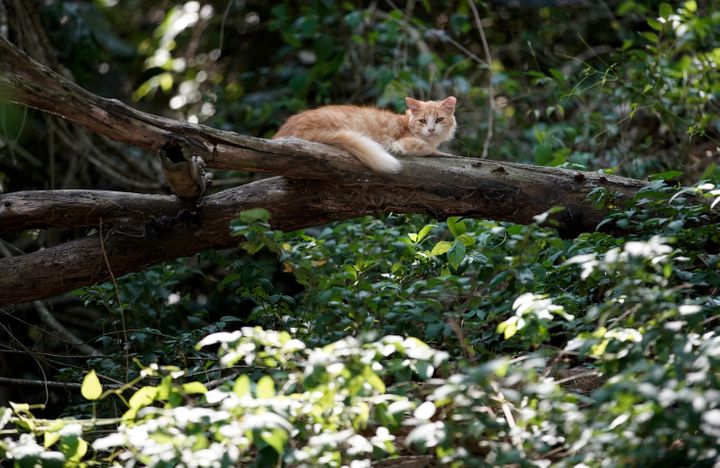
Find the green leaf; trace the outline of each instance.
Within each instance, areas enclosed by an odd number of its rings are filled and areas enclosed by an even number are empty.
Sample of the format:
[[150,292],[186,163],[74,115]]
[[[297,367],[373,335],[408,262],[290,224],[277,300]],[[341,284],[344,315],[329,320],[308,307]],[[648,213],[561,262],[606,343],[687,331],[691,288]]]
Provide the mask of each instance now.
[[173,86],[174,81],[173,79],[173,75],[169,73],[163,73],[157,76],[159,85],[164,92],[167,93],[171,91]]
[[46,449],[50,447],[57,442],[60,438],[60,434],[56,432],[46,431],[45,431],[43,435],[43,439],[44,439],[43,445]]
[[708,165],[708,166],[700,177],[700,180],[705,179],[707,179],[711,177],[715,171],[717,167],[715,163],[712,163]]
[[453,245],[448,252],[448,260],[451,266],[456,269],[460,266],[465,257],[465,253],[466,249],[464,244],[460,241],[456,240]]
[[509,339],[514,336],[517,332],[518,328],[517,327],[517,317],[512,317],[505,321],[498,324],[497,331],[503,334],[505,340]]
[[652,180],[669,180],[676,179],[683,175],[683,171],[672,170],[650,175],[649,178]]
[[158,391],[157,387],[148,386],[144,386],[135,392],[129,401],[129,405],[131,409],[138,409],[142,407],[146,406],[153,402],[156,396]]
[[446,220],[449,231],[456,237],[459,235],[464,234],[467,230],[466,226],[463,220],[459,217],[450,217]]
[[647,39],[649,41],[653,43],[657,43],[659,42],[659,38],[657,34],[651,32],[645,31],[647,32],[642,32],[641,35]]
[[249,377],[244,374],[236,379],[233,387],[233,391],[236,395],[240,397],[245,396],[250,394],[251,383]]
[[648,25],[653,29],[657,31],[661,31],[663,28],[662,24],[660,22],[653,18],[649,18],[646,20]]
[[546,143],[540,143],[535,147],[534,154],[534,158],[535,164],[543,166],[547,165],[552,159],[552,148],[550,144]]
[[272,377],[266,375],[261,377],[256,386],[256,394],[257,398],[261,398],[265,399],[275,397],[275,388],[274,383]]
[[369,384],[376,390],[380,393],[385,393],[386,389],[384,382],[380,378],[369,366],[365,366],[363,373],[363,376],[368,384]]
[[431,256],[438,256],[443,254],[449,251],[452,245],[453,245],[452,242],[446,241],[438,241],[430,253]]
[[661,3],[659,9],[659,13],[662,18],[666,20],[673,14],[673,9],[671,5],[667,3]]
[[466,233],[457,236],[456,241],[460,241],[461,242],[467,247],[474,245],[476,241],[474,237]]
[[417,236],[417,240],[414,240],[414,242],[419,243],[423,242],[422,241],[430,232],[436,225],[434,224],[430,224],[425,226],[418,232]]
[[72,436],[67,436],[63,437],[59,446],[60,451],[64,454],[67,462],[79,462],[87,452],[88,446],[88,442],[74,435]]
[[182,386],[183,391],[187,394],[204,394],[208,391],[206,387],[200,382],[195,381],[193,382],[184,383]]
[[281,429],[275,429],[271,431],[262,431],[260,435],[262,440],[275,450],[279,455],[283,455],[288,438],[287,433]]
[[4,428],[8,422],[9,422],[12,416],[12,410],[9,408],[4,408],[0,407],[0,429]]
[[425,380],[430,378],[433,376],[435,369],[433,365],[426,361],[419,361],[416,365],[417,372],[420,377]]
[[258,221],[268,221],[270,217],[269,211],[263,208],[251,208],[253,209],[246,210],[242,212],[238,215],[238,220],[242,223],[246,224],[250,224],[254,223]]
[[81,393],[84,398],[88,400],[95,400],[99,399],[102,394],[102,386],[94,370],[92,370],[87,374],[86,374],[83,380],[81,388]]

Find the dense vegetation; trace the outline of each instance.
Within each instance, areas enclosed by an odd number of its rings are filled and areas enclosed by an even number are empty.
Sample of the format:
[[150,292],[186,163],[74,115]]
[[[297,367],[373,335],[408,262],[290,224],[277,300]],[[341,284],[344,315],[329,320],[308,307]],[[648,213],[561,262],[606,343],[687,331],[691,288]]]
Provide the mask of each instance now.
[[[720,461],[720,232],[718,228],[720,117],[720,11],[712,0],[666,3],[636,0],[567,3],[550,1],[289,2],[229,1],[225,2],[104,0],[91,3],[57,2],[0,3],[0,25],[18,45],[44,47],[51,67],[65,67],[80,85],[151,112],[267,138],[289,114],[325,103],[371,103],[403,111],[405,95],[422,98],[459,97],[459,131],[451,151],[478,157],[487,143],[490,158],[648,178],[648,185],[631,201],[598,189],[592,200],[609,211],[601,230],[563,240],[545,212],[532,225],[399,214],[357,219],[290,233],[271,230],[266,209],[244,211],[230,227],[238,237],[238,248],[170,262],[48,301],[51,314],[100,353],[82,356],[37,316],[37,305],[23,304],[0,311],[0,391],[0,458],[22,466],[237,466],[389,466],[399,461],[456,466],[612,466],[641,465],[712,466]],[[46,115],[4,104],[0,108],[0,191],[79,187],[162,191],[154,156],[106,141]],[[17,233],[0,238],[0,254],[34,251],[84,233],[49,230]],[[216,174],[216,188],[254,180],[254,174]],[[483,33],[489,42],[490,61],[481,43]]]

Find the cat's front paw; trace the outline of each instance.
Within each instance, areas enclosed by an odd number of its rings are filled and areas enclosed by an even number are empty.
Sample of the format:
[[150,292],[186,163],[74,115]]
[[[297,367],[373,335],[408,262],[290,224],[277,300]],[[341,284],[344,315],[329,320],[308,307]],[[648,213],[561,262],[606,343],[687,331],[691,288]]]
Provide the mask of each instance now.
[[433,156],[438,151],[425,141],[415,138],[403,138],[393,143],[390,147],[391,151],[397,154],[412,156]]

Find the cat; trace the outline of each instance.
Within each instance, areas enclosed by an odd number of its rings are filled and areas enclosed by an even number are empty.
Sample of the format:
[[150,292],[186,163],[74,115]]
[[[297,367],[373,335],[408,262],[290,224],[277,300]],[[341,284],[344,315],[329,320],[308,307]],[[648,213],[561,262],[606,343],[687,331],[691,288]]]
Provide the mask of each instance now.
[[347,105],[332,105],[302,112],[289,118],[272,138],[274,139],[293,136],[338,147],[352,154],[368,167],[379,173],[398,173],[402,166],[400,161],[390,154],[407,155],[443,155],[437,149],[440,143],[453,138],[456,128],[454,113],[457,100],[452,95],[441,101],[421,101],[406,97],[407,111],[404,115],[376,108]]

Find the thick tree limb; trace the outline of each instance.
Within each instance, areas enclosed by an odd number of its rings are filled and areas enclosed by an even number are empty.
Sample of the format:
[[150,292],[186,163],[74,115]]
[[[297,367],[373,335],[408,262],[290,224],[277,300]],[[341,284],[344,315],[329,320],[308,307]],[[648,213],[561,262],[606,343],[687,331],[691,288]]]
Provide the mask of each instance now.
[[[423,188],[398,187],[375,184],[341,184],[275,177],[224,191],[192,203],[184,202],[173,196],[130,194],[120,192],[71,190],[20,192],[0,196],[0,226],[13,228],[88,226],[113,223],[104,243],[109,262],[116,277],[162,261],[192,254],[210,248],[227,248],[237,244],[238,239],[231,236],[228,224],[239,212],[255,207],[266,207],[271,213],[270,223],[274,229],[289,231],[369,214],[389,212],[422,213],[441,218],[453,215],[531,223],[534,215],[552,206],[555,196],[528,198],[531,194],[502,181],[474,190],[455,191],[450,178],[445,191],[428,191]],[[91,236],[25,255],[0,260],[0,306],[48,297],[68,290],[106,280],[109,275],[98,236]],[[566,211],[565,227],[591,231],[601,218],[601,212],[589,210],[589,204],[582,202],[577,208]]]
[[[446,188],[450,178],[454,186],[477,189],[477,178],[500,179],[506,174],[516,175],[531,183],[538,183],[540,179],[548,179],[551,193],[557,182],[571,180],[578,172],[493,161],[480,161],[467,158],[404,158],[402,171],[394,175],[380,175],[370,172],[355,158],[340,150],[328,146],[296,139],[266,140],[156,116],[136,110],[116,100],[98,97],[32,60],[10,43],[0,37],[0,99],[32,107],[55,114],[110,138],[129,143],[156,153],[167,143],[174,140],[181,141],[189,154],[202,157],[209,168],[260,172],[265,172],[295,178],[318,179],[330,179],[336,182],[381,182],[395,186],[423,186],[429,189]],[[575,190],[585,193],[599,185],[628,194],[637,190],[641,183],[628,179],[586,173],[581,179],[576,179]]]

